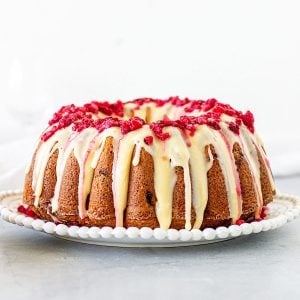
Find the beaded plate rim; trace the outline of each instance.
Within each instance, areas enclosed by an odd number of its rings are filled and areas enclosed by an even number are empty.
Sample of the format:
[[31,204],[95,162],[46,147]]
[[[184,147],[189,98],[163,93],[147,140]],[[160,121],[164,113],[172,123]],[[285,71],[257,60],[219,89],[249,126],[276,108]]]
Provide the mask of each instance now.
[[164,230],[160,228],[153,229],[145,227],[140,229],[135,227],[126,228],[122,227],[110,228],[112,227],[90,227],[68,226],[64,224],[58,224],[25,216],[17,211],[17,207],[21,202],[22,194],[21,190],[0,191],[0,216],[5,221],[37,231],[46,233],[54,236],[60,238],[77,242],[106,246],[129,247],[169,247],[188,246],[205,244],[219,242],[260,232],[272,230],[280,227],[299,216],[300,212],[300,198],[296,196],[285,194],[280,194],[276,195],[274,201],[268,205],[268,209],[267,218],[261,221],[256,221],[239,225],[232,225],[228,227],[219,227],[215,229],[209,228],[202,230],[197,229],[187,230],[184,229],[180,230],[172,229]]

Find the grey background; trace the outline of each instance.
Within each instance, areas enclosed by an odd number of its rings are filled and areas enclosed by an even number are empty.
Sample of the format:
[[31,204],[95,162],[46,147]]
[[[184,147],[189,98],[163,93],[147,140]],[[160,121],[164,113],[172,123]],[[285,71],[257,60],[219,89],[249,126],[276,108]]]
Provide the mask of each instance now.
[[[280,229],[211,245],[166,249],[134,249],[102,247],[69,242],[0,221],[0,299],[24,300],[45,299],[203,299],[300,299],[300,236],[299,232],[300,218]],[[282,191],[300,195],[300,177],[277,179],[277,186]]]

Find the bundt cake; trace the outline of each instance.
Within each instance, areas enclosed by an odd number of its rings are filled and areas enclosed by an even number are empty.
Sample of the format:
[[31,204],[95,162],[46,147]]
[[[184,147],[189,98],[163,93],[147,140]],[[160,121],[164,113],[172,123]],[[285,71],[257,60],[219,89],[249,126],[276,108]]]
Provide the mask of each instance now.
[[273,198],[275,191],[273,178],[263,145],[254,128],[254,118],[250,111],[243,113],[214,99],[200,100],[181,99],[177,97],[171,97],[166,100],[144,98],[126,102],[118,101],[114,103],[92,101],[82,106],[69,105],[63,107],[53,115],[48,127],[41,135],[30,165],[26,172],[23,200],[24,204],[38,216],[43,219],[71,225],[125,227],[138,227],[187,229],[226,226],[261,219],[264,214],[263,209]]

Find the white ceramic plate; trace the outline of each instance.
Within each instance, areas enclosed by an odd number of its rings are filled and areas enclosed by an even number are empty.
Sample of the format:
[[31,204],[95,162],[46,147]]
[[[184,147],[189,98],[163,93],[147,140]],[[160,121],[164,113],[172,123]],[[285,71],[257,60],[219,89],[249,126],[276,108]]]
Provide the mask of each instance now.
[[219,227],[215,229],[208,228],[202,231],[197,229],[189,230],[177,230],[173,229],[165,230],[158,228],[155,229],[145,228],[140,229],[133,227],[127,229],[122,227],[113,228],[109,227],[97,228],[99,227],[90,227],[67,226],[63,224],[56,225],[55,223],[29,217],[22,214],[18,213],[17,208],[21,203],[22,195],[21,191],[5,191],[0,193],[0,215],[6,221],[38,231],[46,233],[60,238],[83,243],[109,246],[128,247],[172,247],[197,245],[218,242],[239,237],[240,236],[253,234],[278,228],[297,217],[300,213],[300,198],[290,195],[277,195],[274,201],[268,205],[267,218],[259,222],[245,223],[241,225],[232,225],[228,227]]

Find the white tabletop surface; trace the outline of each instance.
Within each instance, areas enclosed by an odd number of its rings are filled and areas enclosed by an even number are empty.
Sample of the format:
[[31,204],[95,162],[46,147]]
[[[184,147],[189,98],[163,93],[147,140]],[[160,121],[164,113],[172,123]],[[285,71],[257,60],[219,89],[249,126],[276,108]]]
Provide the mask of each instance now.
[[[215,244],[182,248],[156,249],[113,248],[73,243],[0,221],[0,299],[73,299],[197,299],[300,299],[300,235],[299,230],[300,218],[280,229],[234,240]],[[277,185],[281,191],[300,195],[300,178],[294,178],[277,180]]]

